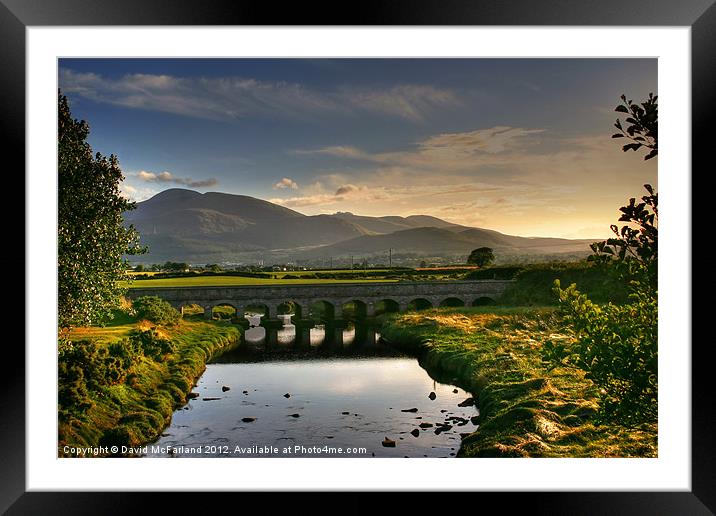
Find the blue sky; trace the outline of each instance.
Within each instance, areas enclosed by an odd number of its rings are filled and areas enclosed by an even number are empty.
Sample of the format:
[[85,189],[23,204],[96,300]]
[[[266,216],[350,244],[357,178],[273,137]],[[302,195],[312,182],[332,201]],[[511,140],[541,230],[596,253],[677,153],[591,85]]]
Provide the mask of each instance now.
[[621,93],[639,101],[657,90],[656,59],[61,59],[58,86],[68,95],[74,117],[89,121],[90,142],[96,152],[117,155],[125,175],[123,191],[134,200],[144,200],[165,189],[177,187],[251,195],[309,214],[349,211],[366,216],[428,214],[451,221],[526,236],[604,237],[618,217],[618,209],[629,197],[642,195],[641,184],[657,182],[656,159],[645,162],[639,154],[620,152],[620,140],[610,139]]

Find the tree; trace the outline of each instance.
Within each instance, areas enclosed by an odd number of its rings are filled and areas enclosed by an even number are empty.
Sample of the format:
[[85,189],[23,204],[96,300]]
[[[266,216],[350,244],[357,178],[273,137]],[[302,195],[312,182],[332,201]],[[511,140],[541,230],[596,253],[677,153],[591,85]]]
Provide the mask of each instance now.
[[495,258],[494,254],[492,249],[488,247],[482,247],[473,250],[467,259],[467,263],[476,265],[480,267],[486,266],[494,262]]
[[612,138],[627,138],[633,141],[621,147],[624,152],[631,150],[636,151],[643,146],[652,150],[644,156],[645,161],[658,155],[658,96],[650,93],[647,100],[640,104],[636,104],[631,100],[627,100],[626,95],[621,96],[622,103],[615,108],[616,112],[624,113],[630,115],[624,120],[629,126],[624,129],[620,120],[616,120],[615,127],[621,132],[613,134]]
[[[597,421],[609,420],[628,425],[644,423],[655,424],[657,419],[658,369],[658,294],[657,275],[658,253],[658,196],[651,185],[645,184],[646,193],[638,204],[633,197],[626,206],[620,208],[622,214],[618,221],[627,222],[621,229],[614,225],[610,226],[616,237],[592,244],[593,255],[589,259],[616,271],[629,287],[629,301],[623,305],[598,306],[578,291],[574,284],[562,290],[559,280],[555,282],[555,292],[559,299],[562,311],[575,339],[571,344],[548,342],[542,348],[543,359],[552,367],[565,366],[581,369],[599,388],[601,402]],[[632,114],[625,121],[629,126],[623,132],[637,142],[623,146],[623,151],[636,150],[643,145],[650,150],[644,159],[650,159],[658,155],[657,108],[656,97],[650,93],[649,99],[638,108],[622,94],[623,105],[617,106],[616,111]],[[621,130],[622,124],[617,120],[616,126]]]
[[67,98],[59,92],[58,97],[58,323],[61,329],[76,325],[100,324],[112,318],[112,309],[118,307],[120,298],[124,291],[118,284],[118,280],[125,279],[128,266],[122,255],[142,253],[138,243],[138,234],[132,226],[123,226],[123,212],[134,208],[134,204],[120,195],[119,183],[124,179],[116,156],[105,157],[98,153],[94,154],[88,142],[89,126],[85,121],[77,121],[72,116]]

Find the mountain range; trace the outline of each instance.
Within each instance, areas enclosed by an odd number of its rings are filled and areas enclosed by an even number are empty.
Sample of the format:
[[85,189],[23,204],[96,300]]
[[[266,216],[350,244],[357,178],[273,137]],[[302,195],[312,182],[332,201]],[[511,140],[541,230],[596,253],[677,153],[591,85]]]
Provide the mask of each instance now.
[[134,225],[140,233],[142,245],[150,247],[147,254],[132,257],[133,261],[152,263],[167,261],[182,261],[192,263],[241,262],[252,263],[262,259],[266,264],[290,261],[309,261],[327,257],[368,256],[389,251],[427,257],[465,255],[477,247],[491,247],[496,254],[523,255],[552,254],[588,254],[591,240],[511,236],[491,230],[458,225],[428,215],[370,217],[341,212],[329,215],[307,215],[254,197],[216,192],[201,193],[185,189],[174,188],[160,192],[148,200],[137,203],[136,209],[125,213],[125,223]]

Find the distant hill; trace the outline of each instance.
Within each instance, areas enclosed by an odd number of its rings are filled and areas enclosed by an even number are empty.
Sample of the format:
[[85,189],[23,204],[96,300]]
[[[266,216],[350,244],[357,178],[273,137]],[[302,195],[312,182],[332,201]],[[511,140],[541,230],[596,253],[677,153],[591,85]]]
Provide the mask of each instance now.
[[335,214],[310,216],[254,197],[215,192],[202,193],[176,188],[164,191],[145,201],[137,203],[137,209],[125,213],[125,223],[134,225],[140,232],[142,245],[149,245],[150,253],[131,258],[143,262],[185,261],[193,263],[254,261],[261,258],[266,262],[348,255],[368,255],[389,250],[432,256],[466,253],[477,247],[485,246],[514,253],[555,253],[587,251],[587,241],[546,238],[528,238],[505,235],[495,231],[458,225],[427,215],[369,217],[340,212]]
[[465,227],[454,224],[435,217],[422,215],[414,215],[406,217],[394,216],[372,217],[355,215],[348,212],[338,212],[332,216],[349,222],[364,229],[367,233],[384,234],[409,229],[421,227],[429,227],[448,228],[465,229]]
[[535,254],[588,253],[591,240],[573,240],[554,238],[533,238],[505,235],[495,231],[473,228],[456,232],[453,228],[421,227],[380,235],[365,235],[348,240],[301,252],[300,257],[306,259],[327,256],[336,257],[350,255],[358,256],[387,251],[391,247],[394,252],[411,253],[427,256],[461,254],[467,255],[472,250],[479,247],[491,247],[497,252],[508,252],[512,254]]
[[148,245],[151,251],[140,258],[145,261],[181,260],[186,261],[219,261],[231,259],[238,253],[329,244],[366,234],[365,230],[346,221],[328,215],[308,216],[266,201],[247,196],[213,192],[203,194],[185,189],[171,189],[162,192],[147,200],[136,204],[137,208],[124,214],[126,223],[133,224],[140,232],[143,245]]

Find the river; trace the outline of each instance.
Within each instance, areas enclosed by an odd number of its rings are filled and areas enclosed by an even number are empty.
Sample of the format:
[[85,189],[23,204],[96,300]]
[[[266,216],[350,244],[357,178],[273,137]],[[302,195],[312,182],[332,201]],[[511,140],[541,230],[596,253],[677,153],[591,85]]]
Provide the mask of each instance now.
[[248,316],[253,326],[246,333],[244,343],[239,349],[222,355],[209,364],[194,389],[197,396],[175,412],[170,425],[159,440],[150,447],[146,456],[161,457],[454,457],[460,447],[461,435],[476,430],[477,409],[473,406],[457,406],[472,395],[459,388],[432,379],[415,358],[403,355],[386,346],[372,328],[359,325],[337,330],[321,326],[298,332],[287,315],[281,329],[267,330],[258,326],[258,316]]

